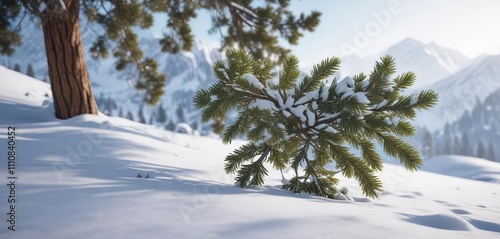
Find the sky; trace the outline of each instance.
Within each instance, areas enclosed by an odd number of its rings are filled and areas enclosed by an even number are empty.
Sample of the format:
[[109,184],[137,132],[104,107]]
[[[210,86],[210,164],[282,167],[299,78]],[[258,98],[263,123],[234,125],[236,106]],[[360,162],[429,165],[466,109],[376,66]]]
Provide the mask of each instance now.
[[[363,56],[376,54],[404,39],[410,37],[421,41],[425,43],[434,42],[439,45],[457,50],[470,58],[476,57],[484,53],[495,54],[500,54],[500,1],[496,0],[386,0],[372,0],[368,1],[354,0],[347,1],[333,0],[293,0],[291,4],[292,10],[298,13],[303,12],[307,13],[313,10],[317,10],[323,13],[320,24],[313,33],[306,32],[297,45],[291,47],[292,53],[298,56],[303,67],[318,63],[324,58],[332,56],[343,56],[351,54],[357,54]],[[198,18],[191,23],[196,36],[214,42],[220,42],[219,34],[209,35],[207,32],[210,27],[210,19],[206,13],[201,13]]]

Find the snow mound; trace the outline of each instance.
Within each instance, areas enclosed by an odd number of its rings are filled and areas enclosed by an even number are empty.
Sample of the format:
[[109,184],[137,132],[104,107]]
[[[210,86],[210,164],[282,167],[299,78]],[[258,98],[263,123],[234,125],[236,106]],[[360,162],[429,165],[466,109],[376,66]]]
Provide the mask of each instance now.
[[404,219],[413,223],[433,228],[448,230],[467,231],[471,230],[472,226],[464,219],[456,215],[450,214],[436,214],[432,215],[404,215],[409,218]]
[[438,156],[431,158],[424,162],[424,164],[421,169],[427,171],[440,174],[475,180],[496,183],[500,183],[500,164],[495,162],[490,161],[483,159],[471,157],[454,155],[445,155],[443,156]]
[[[379,175],[385,189],[379,199],[365,199],[356,180],[341,178],[342,195],[349,195],[353,200],[332,200],[311,195],[295,194],[281,189],[283,177],[279,171],[270,170],[264,186],[242,189],[234,186],[234,176],[224,173],[224,157],[245,142],[236,140],[230,145],[223,145],[219,139],[176,133],[119,118],[96,115],[83,115],[67,120],[57,120],[49,110],[53,108],[43,96],[27,97],[24,93],[48,90],[46,85],[7,71],[7,75],[0,72],[0,133],[0,149],[8,146],[7,127],[16,125],[15,203],[6,202],[11,192],[6,170],[7,162],[0,160],[0,210],[4,216],[0,223],[0,238],[19,239],[29,238],[58,239],[160,238],[222,238],[388,238],[498,238],[500,230],[499,215],[500,185],[424,172],[410,173],[400,166],[387,164]],[[458,165],[454,156],[445,156],[428,161],[427,167],[447,172],[445,161],[448,167]],[[16,231],[8,230],[7,212],[9,206],[15,206]],[[494,167],[474,158],[469,166],[485,173]],[[289,177],[292,173],[285,170],[284,177]],[[433,161],[443,163],[432,166]]]

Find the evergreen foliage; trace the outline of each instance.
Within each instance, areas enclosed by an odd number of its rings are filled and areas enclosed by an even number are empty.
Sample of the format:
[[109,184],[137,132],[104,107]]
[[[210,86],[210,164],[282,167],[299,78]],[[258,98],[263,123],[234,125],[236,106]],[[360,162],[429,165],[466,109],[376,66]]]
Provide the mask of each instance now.
[[129,111],[128,110],[126,117],[128,119],[132,121],[134,121],[134,118],[131,112]]
[[460,154],[461,141],[460,140],[458,136],[454,136],[454,141],[452,145],[452,149],[451,154]]
[[222,134],[225,128],[226,124],[226,119],[225,114],[224,116],[216,118],[213,119],[212,127],[212,131],[216,134]]
[[157,118],[156,121],[162,124],[164,124],[166,122],[167,118],[166,112],[161,102],[158,108]]
[[471,151],[471,146],[469,140],[468,135],[465,131],[462,135],[461,143],[460,148],[460,154],[466,156],[472,156]]
[[483,141],[479,141],[476,152],[476,156],[479,158],[487,159],[488,158],[487,156],[486,149],[483,143],[481,142]]
[[139,109],[138,114],[139,122],[143,124],[147,123],[146,122],[146,121],[143,110],[143,106],[142,105]]
[[148,124],[150,125],[154,125],[154,118],[156,118],[154,111],[150,116],[149,119]]
[[429,158],[436,155],[436,150],[434,140],[432,135],[430,131],[426,128],[424,128],[423,143],[423,155],[427,158]]
[[16,19],[21,11],[22,8],[18,1],[19,0],[2,0],[0,7],[0,54],[12,55],[15,51],[15,47],[21,45],[22,41],[20,34],[20,28],[17,27],[16,24],[12,19]]
[[28,65],[26,74],[31,77],[35,78],[35,75],[33,67],[31,63],[28,64]]
[[493,147],[493,143],[492,145],[491,141],[488,147],[488,155],[487,159],[491,160],[492,161],[500,161],[500,160],[496,160],[495,151]]
[[[159,41],[163,52],[177,53],[182,50],[190,51],[193,45],[194,38],[190,25],[190,21],[197,16],[198,11],[209,11],[213,23],[209,33],[221,35],[222,49],[237,46],[250,52],[257,58],[271,58],[281,61],[290,51],[279,44],[279,39],[283,39],[290,44],[296,45],[303,31],[313,31],[319,23],[320,13],[315,11],[297,16],[289,10],[290,0],[270,0],[262,1],[242,0],[220,1],[190,0],[161,0],[129,1],[94,0],[92,1],[79,1],[78,9],[81,13],[81,18],[102,27],[103,31],[95,38],[90,47],[91,57],[97,59],[111,56],[116,58],[115,69],[122,70],[130,69],[137,73],[136,89],[145,93],[144,98],[145,102],[151,105],[157,104],[164,92],[166,76],[159,73],[157,62],[153,59],[145,57],[138,44],[139,36],[134,32],[134,28],[146,29],[152,27],[154,22],[153,14],[163,14],[167,16],[166,25],[168,30]],[[7,0],[0,3],[0,54],[12,55],[15,48],[21,44],[20,23],[26,14],[41,18],[60,17],[64,16],[64,9],[61,5],[72,1],[45,1]]]
[[178,123],[187,122],[185,116],[184,117],[184,112],[182,108],[183,107],[178,107],[176,111],[177,119],[177,121]]
[[18,72],[21,73],[21,68],[19,64],[17,63],[15,63],[13,70]]
[[[282,69],[278,75],[279,82],[275,84],[271,80],[274,76],[272,70],[274,66],[270,61],[254,59],[250,54],[240,50],[229,50],[227,54],[227,61],[218,61],[214,67],[214,72],[219,80],[208,89],[199,90],[194,100],[196,108],[202,109],[202,121],[206,122],[224,116],[230,109],[236,109],[239,113],[237,120],[226,128],[223,134],[223,143],[229,143],[239,135],[245,134],[249,142],[227,156],[225,160],[225,172],[236,173],[236,184],[241,187],[263,184],[268,171],[263,163],[270,163],[274,169],[282,170],[289,166],[294,169],[295,175],[283,188],[298,193],[311,193],[321,196],[333,198],[337,191],[336,186],[338,181],[335,176],[340,173],[347,177],[357,179],[365,195],[376,198],[382,190],[382,185],[375,172],[382,170],[383,164],[380,156],[375,151],[375,141],[381,144],[388,155],[398,158],[407,170],[416,170],[422,162],[419,152],[398,137],[414,135],[414,129],[409,120],[415,118],[417,110],[429,108],[435,104],[438,96],[435,92],[429,90],[413,95],[405,96],[400,93],[413,84],[416,76],[411,72],[392,78],[396,70],[394,59],[389,56],[382,57],[369,76],[362,74],[340,80],[334,79],[329,85],[328,78],[332,76],[340,65],[340,60],[334,57],[323,60],[320,64],[314,66],[310,74],[299,80],[298,58],[291,56],[285,59]],[[335,163],[337,170],[328,170],[325,165]],[[357,156],[349,148],[360,149],[361,155]]]

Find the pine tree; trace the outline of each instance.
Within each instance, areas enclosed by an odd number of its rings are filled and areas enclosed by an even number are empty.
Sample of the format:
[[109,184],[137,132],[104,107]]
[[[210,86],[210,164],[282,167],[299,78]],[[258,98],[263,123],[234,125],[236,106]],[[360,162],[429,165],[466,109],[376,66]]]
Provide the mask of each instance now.
[[177,123],[179,123],[186,122],[185,115],[184,117],[184,112],[182,108],[183,107],[178,107],[176,111],[177,119]]
[[492,143],[490,142],[489,146],[488,147],[488,155],[487,159],[491,160],[492,161],[500,161],[500,160],[496,160],[495,151]]
[[289,10],[290,0],[269,0],[256,2],[251,0],[214,1],[196,0],[114,1],[108,0],[78,1],[70,0],[46,0],[42,1],[22,0],[2,0],[0,4],[0,54],[12,55],[15,49],[22,41],[18,23],[20,18],[29,15],[26,19],[31,18],[39,20],[43,33],[48,66],[57,118],[66,119],[81,114],[97,114],[98,110],[92,91],[85,58],[80,26],[80,20],[97,25],[104,31],[94,39],[90,47],[91,57],[97,59],[113,56],[116,60],[115,69],[120,70],[128,69],[135,72],[135,86],[137,90],[144,92],[144,101],[152,106],[157,103],[164,92],[166,76],[158,72],[158,64],[154,59],[145,57],[138,44],[139,38],[134,29],[140,28],[145,29],[150,28],[154,21],[153,14],[164,14],[168,16],[166,24],[168,30],[159,41],[163,52],[177,53],[182,50],[191,51],[194,39],[189,23],[201,11],[207,11],[211,14],[212,27],[210,32],[220,34],[222,38],[222,49],[238,46],[251,52],[257,57],[271,57],[281,60],[290,51],[279,44],[281,38],[294,46],[305,31],[313,31],[319,23],[320,13],[315,11],[297,17]]
[[450,139],[446,138],[444,142],[443,153],[444,154],[449,155],[453,154],[453,150],[450,142]]
[[32,64],[30,62],[28,65],[26,74],[31,77],[35,78],[35,75]]
[[482,142],[483,141],[479,141],[476,152],[476,157],[480,158],[487,159],[486,150]]
[[[207,122],[212,119],[223,116],[231,109],[236,109],[239,113],[237,120],[226,128],[222,139],[224,143],[229,143],[239,135],[245,134],[249,142],[227,156],[225,160],[225,172],[236,173],[236,185],[243,187],[263,184],[268,171],[263,163],[270,163],[276,170],[283,170],[289,165],[296,174],[283,188],[298,193],[310,193],[331,198],[337,193],[337,172],[357,180],[365,194],[370,197],[377,197],[382,189],[382,184],[374,173],[383,169],[382,159],[375,150],[374,140],[380,143],[387,154],[398,159],[409,170],[415,170],[423,163],[418,151],[398,137],[414,135],[414,128],[408,121],[416,116],[416,110],[429,108],[437,102],[437,94],[429,90],[413,95],[405,96],[400,93],[415,82],[415,75],[409,71],[394,78],[391,76],[396,72],[394,59],[387,55],[377,62],[370,76],[361,74],[338,81],[334,79],[329,86],[326,79],[334,74],[340,64],[339,58],[329,58],[314,66],[310,74],[297,81],[300,76],[298,59],[293,56],[286,58],[281,71],[278,75],[279,83],[273,84],[272,62],[265,60],[256,60],[249,54],[240,50],[229,50],[227,54],[227,62],[219,61],[214,66],[215,75],[219,80],[208,89],[198,91],[195,98],[195,107],[202,110],[202,121]],[[353,154],[347,144],[361,151],[361,157]],[[324,167],[334,161],[338,170],[330,170]]]
[[164,124],[166,122],[167,118],[166,112],[162,104],[161,102],[158,108],[157,118],[157,122],[162,123],[160,124]]
[[461,139],[462,144],[460,146],[460,151],[459,151],[461,155],[468,156],[472,156],[471,148],[469,140],[468,135],[465,131],[462,135],[462,141]]
[[21,72],[21,68],[19,64],[17,63],[15,63],[13,70],[19,72]]
[[134,121],[134,118],[131,112],[129,111],[128,110],[126,118],[132,121]]
[[174,130],[176,126],[175,125],[172,121],[169,121],[167,125],[166,123],[164,127],[166,130],[170,130],[172,131]]
[[118,115],[118,117],[123,117],[123,111],[121,107],[120,107]]
[[148,124],[150,125],[154,125],[154,121],[155,115],[153,114],[149,117],[149,121]]
[[143,106],[142,105],[139,109],[138,114],[139,122],[143,124],[147,123],[146,122],[146,121],[143,110]]
[[431,132],[426,128],[424,128],[423,143],[423,152],[425,157],[429,158],[436,155],[436,151],[434,141]]
[[457,135],[456,137],[455,135],[454,139],[454,143],[452,145],[452,154],[460,154],[461,141],[460,140]]

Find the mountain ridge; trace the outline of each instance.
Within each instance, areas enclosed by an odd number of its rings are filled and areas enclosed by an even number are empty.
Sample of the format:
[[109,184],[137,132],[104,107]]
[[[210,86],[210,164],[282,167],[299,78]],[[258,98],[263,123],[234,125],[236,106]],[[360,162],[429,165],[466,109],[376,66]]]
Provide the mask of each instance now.
[[412,88],[419,88],[428,86],[455,73],[473,62],[473,59],[470,59],[458,51],[440,46],[432,42],[427,44],[411,38],[406,38],[391,46],[377,54],[372,56],[362,57],[355,55],[344,57],[341,71],[342,76],[357,74],[361,72],[368,73],[372,70],[374,64],[381,56],[390,55],[395,58],[396,65],[398,74],[411,71],[417,74],[417,80]]

